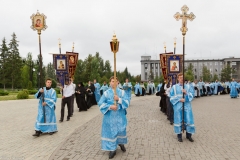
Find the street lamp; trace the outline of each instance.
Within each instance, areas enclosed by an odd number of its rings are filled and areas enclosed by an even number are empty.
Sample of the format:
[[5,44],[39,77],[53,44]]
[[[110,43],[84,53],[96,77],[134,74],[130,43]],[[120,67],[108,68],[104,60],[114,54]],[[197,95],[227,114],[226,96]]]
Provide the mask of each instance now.
[[[118,52],[119,46],[119,42],[117,38],[116,37],[115,32],[112,39],[112,41],[110,41],[110,44],[111,50],[114,54],[114,93],[116,96],[116,84],[117,86],[116,77],[116,53]],[[116,106],[116,102],[115,100],[115,104]]]

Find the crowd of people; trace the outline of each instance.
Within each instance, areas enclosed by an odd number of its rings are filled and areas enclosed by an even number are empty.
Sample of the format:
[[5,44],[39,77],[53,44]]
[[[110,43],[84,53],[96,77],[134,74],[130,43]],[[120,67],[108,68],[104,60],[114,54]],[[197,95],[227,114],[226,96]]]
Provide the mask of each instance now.
[[[126,110],[129,106],[131,101],[132,90],[137,97],[142,96],[155,94],[161,97],[159,105],[161,111],[168,116],[167,118],[172,126],[174,123],[174,131],[177,135],[178,141],[183,143],[182,136],[182,131],[186,129],[186,138],[191,142],[193,142],[192,136],[195,132],[194,120],[191,103],[193,99],[203,96],[207,96],[223,94],[230,94],[230,98],[237,98],[240,91],[240,83],[232,79],[232,82],[220,82],[216,81],[211,83],[196,80],[193,82],[183,80],[183,74],[179,73],[178,76],[178,84],[172,85],[171,81],[160,83],[155,88],[154,82],[149,81],[146,88],[142,81],[139,85],[138,81],[133,87],[127,78],[123,85],[116,79],[118,83],[114,83],[114,78],[110,77],[109,86],[105,81],[102,86],[95,80],[92,83],[90,80],[86,86],[80,81],[76,86],[73,82],[73,79],[69,79],[61,89],[62,98],[61,105],[61,114],[59,122],[63,122],[64,118],[65,107],[66,103],[68,112],[66,118],[68,122],[73,115],[74,109],[74,99],[75,99],[79,112],[88,110],[93,105],[98,105],[100,110],[103,115],[103,119],[101,136],[102,150],[109,151],[109,159],[112,159],[116,154],[117,145],[123,152],[127,151],[124,145],[127,143],[126,128],[127,125]],[[51,79],[46,79],[46,87],[40,88],[35,97],[39,100],[38,109],[38,113],[35,124],[35,133],[33,136],[39,136],[43,133],[47,133],[51,135],[58,131],[57,128],[55,111],[57,98],[55,90],[51,86],[52,82]]]

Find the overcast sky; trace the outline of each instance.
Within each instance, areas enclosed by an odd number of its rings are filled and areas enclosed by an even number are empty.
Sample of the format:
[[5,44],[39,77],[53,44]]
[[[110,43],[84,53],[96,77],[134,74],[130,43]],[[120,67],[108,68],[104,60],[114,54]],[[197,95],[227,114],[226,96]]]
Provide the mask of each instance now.
[[48,27],[45,31],[42,31],[42,52],[44,64],[52,62],[52,56],[48,53],[58,53],[58,39],[61,38],[62,48],[62,52],[71,51],[73,41],[75,44],[75,52],[79,52],[79,58],[83,60],[90,54],[94,54],[98,51],[104,60],[110,60],[113,67],[113,53],[111,53],[109,43],[115,30],[115,32],[120,43],[119,51],[117,54],[117,70],[122,70],[127,66],[129,70],[132,74],[137,75],[141,73],[141,55],[147,54],[152,56],[152,59],[159,59],[159,53],[164,52],[163,43],[166,42],[167,52],[173,51],[174,36],[177,38],[177,49],[176,53],[182,53],[182,35],[180,31],[182,21],[176,21],[173,16],[177,12],[181,12],[181,7],[186,4],[189,8],[189,13],[193,12],[197,18],[192,21],[188,21],[187,25],[188,29],[186,36],[186,46],[185,50],[187,59],[197,58],[202,59],[222,58],[231,56],[240,57],[240,41],[240,17],[239,0],[37,0],[0,0],[0,38],[6,37],[8,44],[12,34],[15,31],[19,45],[19,50],[22,57],[26,57],[28,52],[32,53],[35,60],[39,52],[37,31],[34,31],[30,28],[31,24],[30,16],[38,10],[47,16],[46,22]]

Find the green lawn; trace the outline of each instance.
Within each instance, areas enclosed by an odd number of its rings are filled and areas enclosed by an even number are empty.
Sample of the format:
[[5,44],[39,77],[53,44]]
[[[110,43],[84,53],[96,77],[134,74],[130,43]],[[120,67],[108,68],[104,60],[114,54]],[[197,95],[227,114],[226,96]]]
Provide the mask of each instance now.
[[[0,101],[13,100],[17,100],[17,93],[13,92],[15,93],[9,93],[9,95],[5,96],[0,96]],[[34,95],[29,95],[29,99],[34,99]],[[58,98],[61,98],[63,96],[60,94],[58,94]]]

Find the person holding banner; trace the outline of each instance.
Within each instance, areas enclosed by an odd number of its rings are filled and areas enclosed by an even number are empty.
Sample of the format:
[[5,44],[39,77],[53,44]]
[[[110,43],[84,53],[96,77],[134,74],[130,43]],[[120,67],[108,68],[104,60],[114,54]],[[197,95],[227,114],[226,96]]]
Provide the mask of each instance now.
[[38,92],[35,94],[35,98],[40,99],[38,105],[38,113],[35,124],[35,129],[36,133],[32,135],[35,136],[39,137],[41,133],[48,133],[51,135],[56,132],[57,132],[57,128],[55,112],[55,105],[57,100],[56,91],[52,88],[51,87],[52,81],[51,79],[47,79],[46,82],[46,87],[40,88]]
[[[194,92],[192,88],[189,84],[184,84],[184,90],[183,87],[183,74],[181,73],[179,73],[177,77],[178,77],[178,84],[173,85],[170,91],[170,102],[172,103],[174,111],[174,131],[177,135],[179,143],[180,142],[182,142],[182,132],[181,134],[182,129],[186,130],[186,138],[191,142],[195,141],[191,137],[195,132],[194,118],[193,115],[191,101],[192,101],[194,97],[193,94]],[[183,102],[184,104],[184,113],[183,110]],[[184,126],[182,126],[182,125],[184,121]],[[183,98],[183,93],[185,94]],[[184,115],[184,119],[183,117]]]

